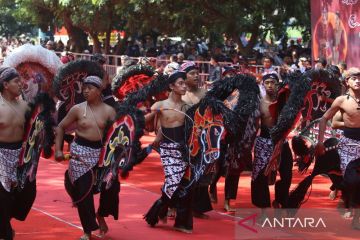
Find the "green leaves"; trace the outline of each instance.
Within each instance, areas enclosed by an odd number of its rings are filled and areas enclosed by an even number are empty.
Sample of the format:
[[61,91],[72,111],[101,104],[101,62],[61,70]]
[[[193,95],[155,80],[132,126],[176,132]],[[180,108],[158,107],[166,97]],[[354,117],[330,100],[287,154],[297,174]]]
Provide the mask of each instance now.
[[258,0],[254,1],[244,0],[115,0],[0,0],[0,32],[3,27],[2,22],[6,21],[11,23],[11,18],[19,22],[28,23],[45,28],[50,25],[62,26],[65,22],[83,30],[88,33],[97,34],[104,33],[110,30],[126,30],[128,35],[151,32],[155,29],[160,33],[172,36],[191,37],[195,35],[199,37],[208,37],[213,33],[224,34],[231,37],[241,45],[239,38],[242,34],[250,34],[252,44],[262,40],[268,35],[276,39],[286,35],[287,25],[301,29],[310,36],[310,5],[309,0],[290,1],[286,0]]
[[33,24],[29,23],[28,19],[24,17],[22,18],[19,16],[26,16],[26,13],[22,10],[24,9],[19,9],[17,2],[13,0],[0,0],[0,35],[9,37],[26,33],[30,33],[34,31],[34,26]]

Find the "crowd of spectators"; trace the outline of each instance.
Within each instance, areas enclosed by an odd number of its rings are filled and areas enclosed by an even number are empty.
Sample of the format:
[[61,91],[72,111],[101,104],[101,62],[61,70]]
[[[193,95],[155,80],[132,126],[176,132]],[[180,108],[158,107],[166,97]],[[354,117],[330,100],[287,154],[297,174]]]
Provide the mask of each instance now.
[[[207,40],[199,38],[193,40],[189,39],[182,41],[172,38],[164,37],[155,39],[148,35],[143,38],[129,38],[120,41],[111,47],[109,55],[121,55],[121,66],[126,58],[147,57],[159,71],[165,71],[177,69],[184,61],[193,61],[197,63],[200,75],[202,75],[202,80],[212,82],[221,79],[228,70],[244,73],[254,73],[259,77],[264,74],[275,71],[280,77],[291,71],[298,71],[303,72],[312,67],[311,53],[310,49],[303,46],[300,41],[290,40],[288,46],[283,47],[266,44],[258,44],[249,55],[244,55],[239,52],[237,44],[231,39],[224,38],[222,44],[210,44]],[[35,41],[26,36],[19,36],[21,37],[8,39],[4,38],[0,38],[0,60],[17,47],[23,44],[28,43],[35,44]],[[74,59],[74,55],[71,55],[71,48],[67,42],[60,41],[53,41],[48,39],[40,42],[46,48],[63,54],[59,55],[64,63]],[[328,65],[325,59],[313,59],[316,63],[324,66]],[[82,53],[92,54],[91,46]],[[116,65],[112,62],[114,58],[109,57],[107,64]],[[347,68],[345,63],[340,63],[339,67]],[[259,65],[256,69],[250,67],[253,65]]]

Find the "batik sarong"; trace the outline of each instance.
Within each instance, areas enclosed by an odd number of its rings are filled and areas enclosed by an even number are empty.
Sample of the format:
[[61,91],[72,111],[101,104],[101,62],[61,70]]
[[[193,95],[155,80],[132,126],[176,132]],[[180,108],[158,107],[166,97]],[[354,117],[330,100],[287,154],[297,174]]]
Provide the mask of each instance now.
[[162,142],[160,145],[160,152],[161,162],[162,162],[165,175],[165,179],[163,188],[163,192],[170,198],[172,197],[174,193],[177,189],[185,173],[187,167],[187,163],[183,160],[182,145],[178,143],[174,143]]
[[340,156],[341,161],[340,166],[341,170],[344,175],[347,166],[350,162],[359,158],[360,158],[360,140],[356,140],[342,136],[339,141],[339,145],[338,152]]
[[21,149],[22,148],[16,149],[12,149],[0,148],[0,181],[5,190],[9,192],[11,191],[11,187],[17,183],[17,168],[19,160],[19,156]]
[[79,144],[74,141],[71,145],[70,153],[72,157],[70,160],[69,167],[69,176],[72,183],[73,183],[79,178],[89,171],[91,169],[96,166],[97,162],[98,163],[101,150],[101,148],[93,148],[85,146]]
[[255,141],[254,153],[254,157],[252,175],[252,181],[253,181],[257,178],[259,174],[267,165],[271,157],[273,150],[273,144],[271,139],[269,138],[257,137]]

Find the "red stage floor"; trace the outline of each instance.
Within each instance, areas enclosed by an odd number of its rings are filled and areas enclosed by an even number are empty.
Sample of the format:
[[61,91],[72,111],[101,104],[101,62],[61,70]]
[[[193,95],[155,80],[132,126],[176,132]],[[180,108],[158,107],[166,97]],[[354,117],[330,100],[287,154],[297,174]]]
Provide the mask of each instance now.
[[[134,168],[127,180],[121,180],[120,205],[119,220],[107,219],[110,230],[105,239],[215,239],[256,239],[273,239],[277,238],[286,239],[355,239],[350,236],[357,236],[358,232],[350,229],[350,219],[337,222],[337,226],[347,232],[346,237],[339,237],[326,230],[309,233],[302,233],[298,235],[291,235],[282,231],[269,229],[258,235],[246,230],[239,231],[237,223],[240,219],[224,212],[222,208],[223,204],[223,197],[224,179],[219,180],[218,191],[219,203],[213,206],[215,210],[209,213],[211,219],[194,219],[194,230],[193,234],[180,233],[172,230],[173,220],[169,220],[167,224],[160,224],[154,228],[149,227],[142,218],[144,214],[158,197],[163,180],[163,174],[161,165],[158,155],[153,152],[142,164]],[[20,240],[47,239],[45,240],[60,239],[64,240],[77,239],[82,235],[81,227],[76,209],[71,206],[70,199],[64,189],[63,184],[64,173],[67,167],[67,163],[57,163],[50,159],[41,159],[37,177],[37,197],[32,210],[25,222],[12,221],[16,232],[16,239]],[[332,201],[328,199],[330,180],[320,176],[314,180],[311,197],[302,207],[307,208],[326,208],[335,209],[338,201]],[[253,208],[250,198],[250,173],[246,172],[241,175],[238,193],[238,199],[232,203],[235,208]],[[296,169],[294,167],[294,187],[303,177],[296,173]],[[143,143],[147,144],[151,141],[152,137],[143,137]],[[270,191],[273,197],[273,186]],[[96,201],[96,205],[99,197],[96,195]]]

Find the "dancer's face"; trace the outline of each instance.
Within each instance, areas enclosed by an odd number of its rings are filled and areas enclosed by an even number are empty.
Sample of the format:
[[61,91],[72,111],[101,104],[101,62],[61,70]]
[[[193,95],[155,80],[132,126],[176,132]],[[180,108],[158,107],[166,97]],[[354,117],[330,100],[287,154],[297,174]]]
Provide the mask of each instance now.
[[95,100],[99,98],[100,98],[101,93],[100,89],[90,84],[83,84],[83,88],[82,89],[83,95],[86,101],[90,102]]
[[190,71],[186,74],[186,84],[190,87],[197,87],[199,83],[199,73],[197,69],[194,69]]
[[4,83],[4,89],[5,89],[11,94],[16,97],[20,96],[22,91],[22,82],[20,78],[18,77],[16,77],[9,81],[5,82]]
[[263,85],[264,83],[265,89],[267,94],[272,95],[274,95],[277,91],[277,85],[276,87],[277,82],[276,80],[269,78],[270,79],[265,79]]
[[170,88],[173,92],[178,94],[181,95],[185,95],[186,91],[186,84],[184,79],[183,78],[179,78],[172,84],[170,84]]
[[360,89],[360,75],[356,75],[358,76],[352,76],[347,79],[347,83],[348,87],[352,89],[352,90],[359,91]]

